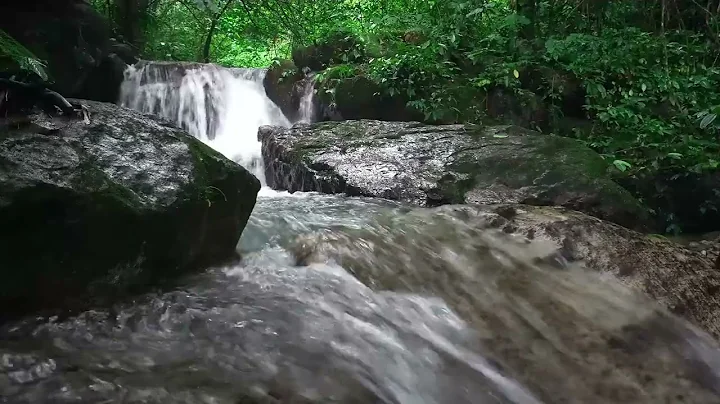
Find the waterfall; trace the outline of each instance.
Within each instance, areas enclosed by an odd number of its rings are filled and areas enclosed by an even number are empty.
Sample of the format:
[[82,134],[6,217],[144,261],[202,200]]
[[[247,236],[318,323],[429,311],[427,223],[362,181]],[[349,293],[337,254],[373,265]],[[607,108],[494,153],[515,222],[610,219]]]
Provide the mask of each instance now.
[[[143,62],[127,68],[121,90],[119,104],[145,113],[154,114],[170,120],[227,157],[242,165],[256,176],[266,186],[261,154],[261,145],[257,138],[257,127],[264,125],[276,125],[289,127],[291,124],[276,105],[266,95],[263,85],[265,69],[250,69],[226,68],[211,64],[163,62]],[[311,105],[308,114],[312,115]]]
[[302,92],[299,104],[298,118],[298,122],[305,123],[310,123],[314,121],[314,105],[315,83],[315,74],[310,72],[311,73],[306,73],[306,77],[303,82]]

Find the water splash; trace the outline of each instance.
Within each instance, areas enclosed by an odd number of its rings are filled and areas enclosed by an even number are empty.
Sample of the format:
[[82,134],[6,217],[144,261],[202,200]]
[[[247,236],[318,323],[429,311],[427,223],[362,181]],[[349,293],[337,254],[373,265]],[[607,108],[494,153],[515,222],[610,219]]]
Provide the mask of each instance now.
[[[239,265],[190,277],[173,291],[139,297],[106,310],[92,310],[70,318],[29,318],[0,328],[0,402],[31,403],[119,402],[158,403],[321,402],[422,404],[563,402],[588,404],[681,402],[718,403],[720,353],[714,340],[616,283],[572,265],[560,268],[535,260],[547,256],[556,247],[516,240],[501,232],[485,232],[481,218],[445,209],[415,210],[387,201],[303,193],[274,193],[264,188],[239,245],[244,259]],[[262,90],[263,70],[227,69],[209,65],[152,62],[128,69],[121,104],[169,119],[263,178],[256,128],[264,123],[290,125]],[[312,95],[307,86],[303,106],[312,108]],[[312,109],[303,109],[300,120],[311,121]]]
[[209,271],[186,280],[177,290],[141,297],[107,310],[92,310],[68,319],[28,320],[0,328],[0,367],[0,402],[27,403],[125,402],[130,403],[275,403],[500,404],[539,404],[538,399],[486,358],[477,343],[477,332],[438,298],[370,289],[338,265],[324,264],[296,267],[291,254],[280,246],[288,240],[312,230],[342,224],[361,228],[373,223],[377,212],[385,211],[393,203],[324,195],[276,195],[271,198],[261,198],[240,243],[245,259],[241,265]]
[[135,66],[130,66],[125,73],[125,80],[121,86],[120,105],[166,118],[186,130],[192,135],[248,169],[265,185],[260,143],[257,139],[257,128],[262,125],[275,125],[289,127],[290,123],[276,105],[267,98],[262,82],[266,71],[262,69],[232,69],[210,64],[157,62],[142,62]]
[[315,74],[311,72],[308,72],[303,83],[303,88],[299,104],[298,118],[297,123],[311,123],[315,121],[315,110],[314,106],[315,86]]

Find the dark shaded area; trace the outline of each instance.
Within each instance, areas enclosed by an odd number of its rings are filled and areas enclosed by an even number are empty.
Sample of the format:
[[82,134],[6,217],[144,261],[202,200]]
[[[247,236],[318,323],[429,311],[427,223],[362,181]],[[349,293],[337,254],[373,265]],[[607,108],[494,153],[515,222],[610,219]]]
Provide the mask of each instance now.
[[67,97],[74,97],[114,103],[118,97],[125,67],[137,61],[136,54],[133,48],[111,37],[110,24],[84,0],[32,0],[20,2],[3,2],[0,6],[0,28],[26,47],[40,59],[46,61],[52,89]]
[[[33,311],[40,308],[85,307],[89,304],[110,302],[119,295],[137,292],[186,272],[201,269],[233,258],[238,240],[253,208],[260,185],[258,180],[243,168],[185,133],[160,120],[109,104],[72,100],[87,106],[91,123],[63,117],[46,118],[39,114],[31,116],[32,123],[4,130],[0,135],[0,231],[0,303],[8,314]],[[50,135],[38,131],[36,125],[56,128]]]

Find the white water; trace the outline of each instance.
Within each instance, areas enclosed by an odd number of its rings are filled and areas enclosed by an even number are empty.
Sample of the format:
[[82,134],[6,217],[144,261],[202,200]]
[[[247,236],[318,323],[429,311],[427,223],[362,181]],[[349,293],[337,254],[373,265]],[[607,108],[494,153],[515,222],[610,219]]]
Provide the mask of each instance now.
[[[186,129],[189,133],[248,169],[266,186],[261,155],[261,145],[257,138],[257,127],[264,125],[290,126],[291,124],[276,105],[267,98],[263,85],[264,69],[232,69],[210,64],[152,63],[143,63],[138,67],[131,66],[125,73],[125,81],[122,85],[119,104],[143,112],[161,116]],[[312,82],[301,100],[300,121],[309,122],[312,116]]]
[[[232,268],[226,273],[243,279],[236,285],[230,281],[225,287],[235,288],[248,283],[272,287],[277,301],[264,303],[264,307],[275,306],[273,316],[261,320],[268,324],[297,315],[303,325],[290,343],[298,352],[308,349],[306,345],[328,344],[328,348],[317,347],[332,367],[349,368],[340,372],[350,372],[375,396],[385,402],[412,403],[440,403],[449,400],[485,402],[539,403],[522,386],[503,376],[480,356],[464,345],[473,332],[440,301],[412,295],[373,292],[340,267],[332,266],[289,271],[284,252],[276,247],[277,238],[309,230],[308,224],[318,219],[343,222],[372,213],[371,205],[358,205],[361,210],[354,213],[353,203],[337,202],[337,198],[304,193],[291,195],[273,191],[265,186],[260,143],[257,139],[257,128],[262,125],[276,125],[290,127],[291,123],[267,97],[262,82],[265,72],[257,69],[228,69],[213,65],[158,63],[152,62],[128,69],[121,91],[121,105],[171,120],[197,138],[245,167],[261,180],[263,187],[252,219],[244,233],[241,247],[246,253],[253,250],[262,252],[250,255],[243,266]],[[303,362],[286,371],[294,374],[288,384],[300,383],[306,388],[323,391],[321,379],[344,376],[329,374],[315,374],[313,362]],[[313,119],[314,80],[311,75],[305,81],[296,123],[310,123]],[[441,374],[443,365],[458,360],[473,371],[459,374]],[[341,396],[356,388],[335,384],[330,389]],[[285,306],[282,302],[288,299],[296,301],[293,308]],[[216,301],[218,313],[224,310],[222,303]],[[234,318],[233,323],[243,324],[247,321]],[[237,359],[253,362],[240,354]],[[235,310],[229,310],[232,316],[240,316]],[[272,206],[271,211],[265,212],[265,206]],[[303,214],[294,216],[299,207]],[[309,204],[317,208],[308,210]]]
[[[110,312],[91,311],[64,321],[10,325],[0,336],[15,343],[0,348],[0,402],[76,402],[239,403],[247,392],[280,398],[272,402],[327,402],[416,404],[494,403],[537,404],[539,391],[547,402],[604,404],[615,388],[621,391],[644,376],[635,370],[622,375],[630,381],[603,381],[592,375],[625,363],[664,362],[653,350],[613,362],[615,353],[595,346],[590,328],[606,331],[600,321],[576,324],[580,332],[567,334],[570,340],[560,341],[543,321],[554,320],[556,302],[599,291],[621,300],[624,315],[635,315],[634,299],[624,298],[598,282],[571,283],[561,271],[558,279],[543,275],[540,282],[509,282],[503,292],[492,270],[472,252],[480,247],[446,238],[454,234],[460,241],[477,228],[437,227],[438,238],[421,228],[409,237],[428,254],[415,254],[400,265],[387,256],[407,256],[408,246],[378,231],[383,214],[402,218],[408,214],[387,201],[301,193],[279,193],[264,187],[239,245],[244,261],[236,266],[198,275],[176,290],[119,305]],[[291,124],[263,92],[263,70],[225,69],[214,65],[151,63],[128,70],[122,90],[121,105],[163,116],[253,172],[265,185],[257,127],[266,124],[287,126]],[[300,235],[340,228],[374,230],[376,238],[353,238],[350,244],[381,252],[384,246],[397,253],[366,260],[371,269],[384,270],[399,284],[411,284],[414,275],[431,285],[415,294],[370,289],[335,262],[299,265],[287,246]],[[703,345],[692,350],[677,346],[690,359],[674,359],[671,374],[720,353]],[[476,315],[459,318],[445,301],[427,295],[446,286],[461,307],[469,304]],[[312,80],[308,80],[298,113],[300,123],[312,121]],[[586,298],[582,308],[607,308],[608,303]],[[479,335],[493,335],[500,345],[480,344]],[[656,385],[638,386],[636,391],[664,394]],[[640,394],[632,403],[668,402]],[[667,398],[687,387],[681,384],[668,384]],[[560,319],[561,326],[575,327],[574,317]],[[496,315],[503,321],[487,322],[495,327],[476,327]],[[553,304],[533,306],[538,295]],[[516,311],[533,321],[514,321]],[[399,240],[411,233],[398,227]],[[524,284],[535,299],[524,297]],[[497,359],[507,359],[505,366],[498,366]],[[566,380],[582,381],[569,387]],[[509,369],[513,363],[530,364]],[[493,254],[502,249],[490,244]],[[575,294],[563,296],[566,287]],[[528,273],[525,269],[503,273]],[[464,276],[454,276],[453,267]]]
[[299,117],[298,122],[305,123],[309,123],[313,122],[314,108],[315,80],[314,74],[310,73],[305,81],[302,96],[300,100],[299,107]]

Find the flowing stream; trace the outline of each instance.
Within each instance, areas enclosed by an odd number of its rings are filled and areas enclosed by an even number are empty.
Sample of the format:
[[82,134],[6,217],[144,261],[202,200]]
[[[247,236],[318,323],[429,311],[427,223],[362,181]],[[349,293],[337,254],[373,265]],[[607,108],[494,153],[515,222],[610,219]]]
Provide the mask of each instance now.
[[[518,243],[500,234],[482,232],[451,209],[429,210],[408,208],[388,201],[308,193],[287,194],[264,188],[238,247],[244,258],[240,264],[188,277],[176,290],[142,296],[107,310],[92,310],[70,318],[30,318],[0,327],[0,402],[15,403],[473,403],[720,403],[720,352],[708,336],[619,285],[580,268],[553,269],[533,259],[553,250],[547,245]],[[263,70],[223,69],[213,65],[146,63],[128,71],[120,103],[138,110],[166,117],[262,178],[262,159],[255,131],[260,124],[291,125],[266,96],[262,86]],[[352,270],[337,264],[341,254],[349,254]],[[312,115],[311,100],[305,103],[302,122]]]

